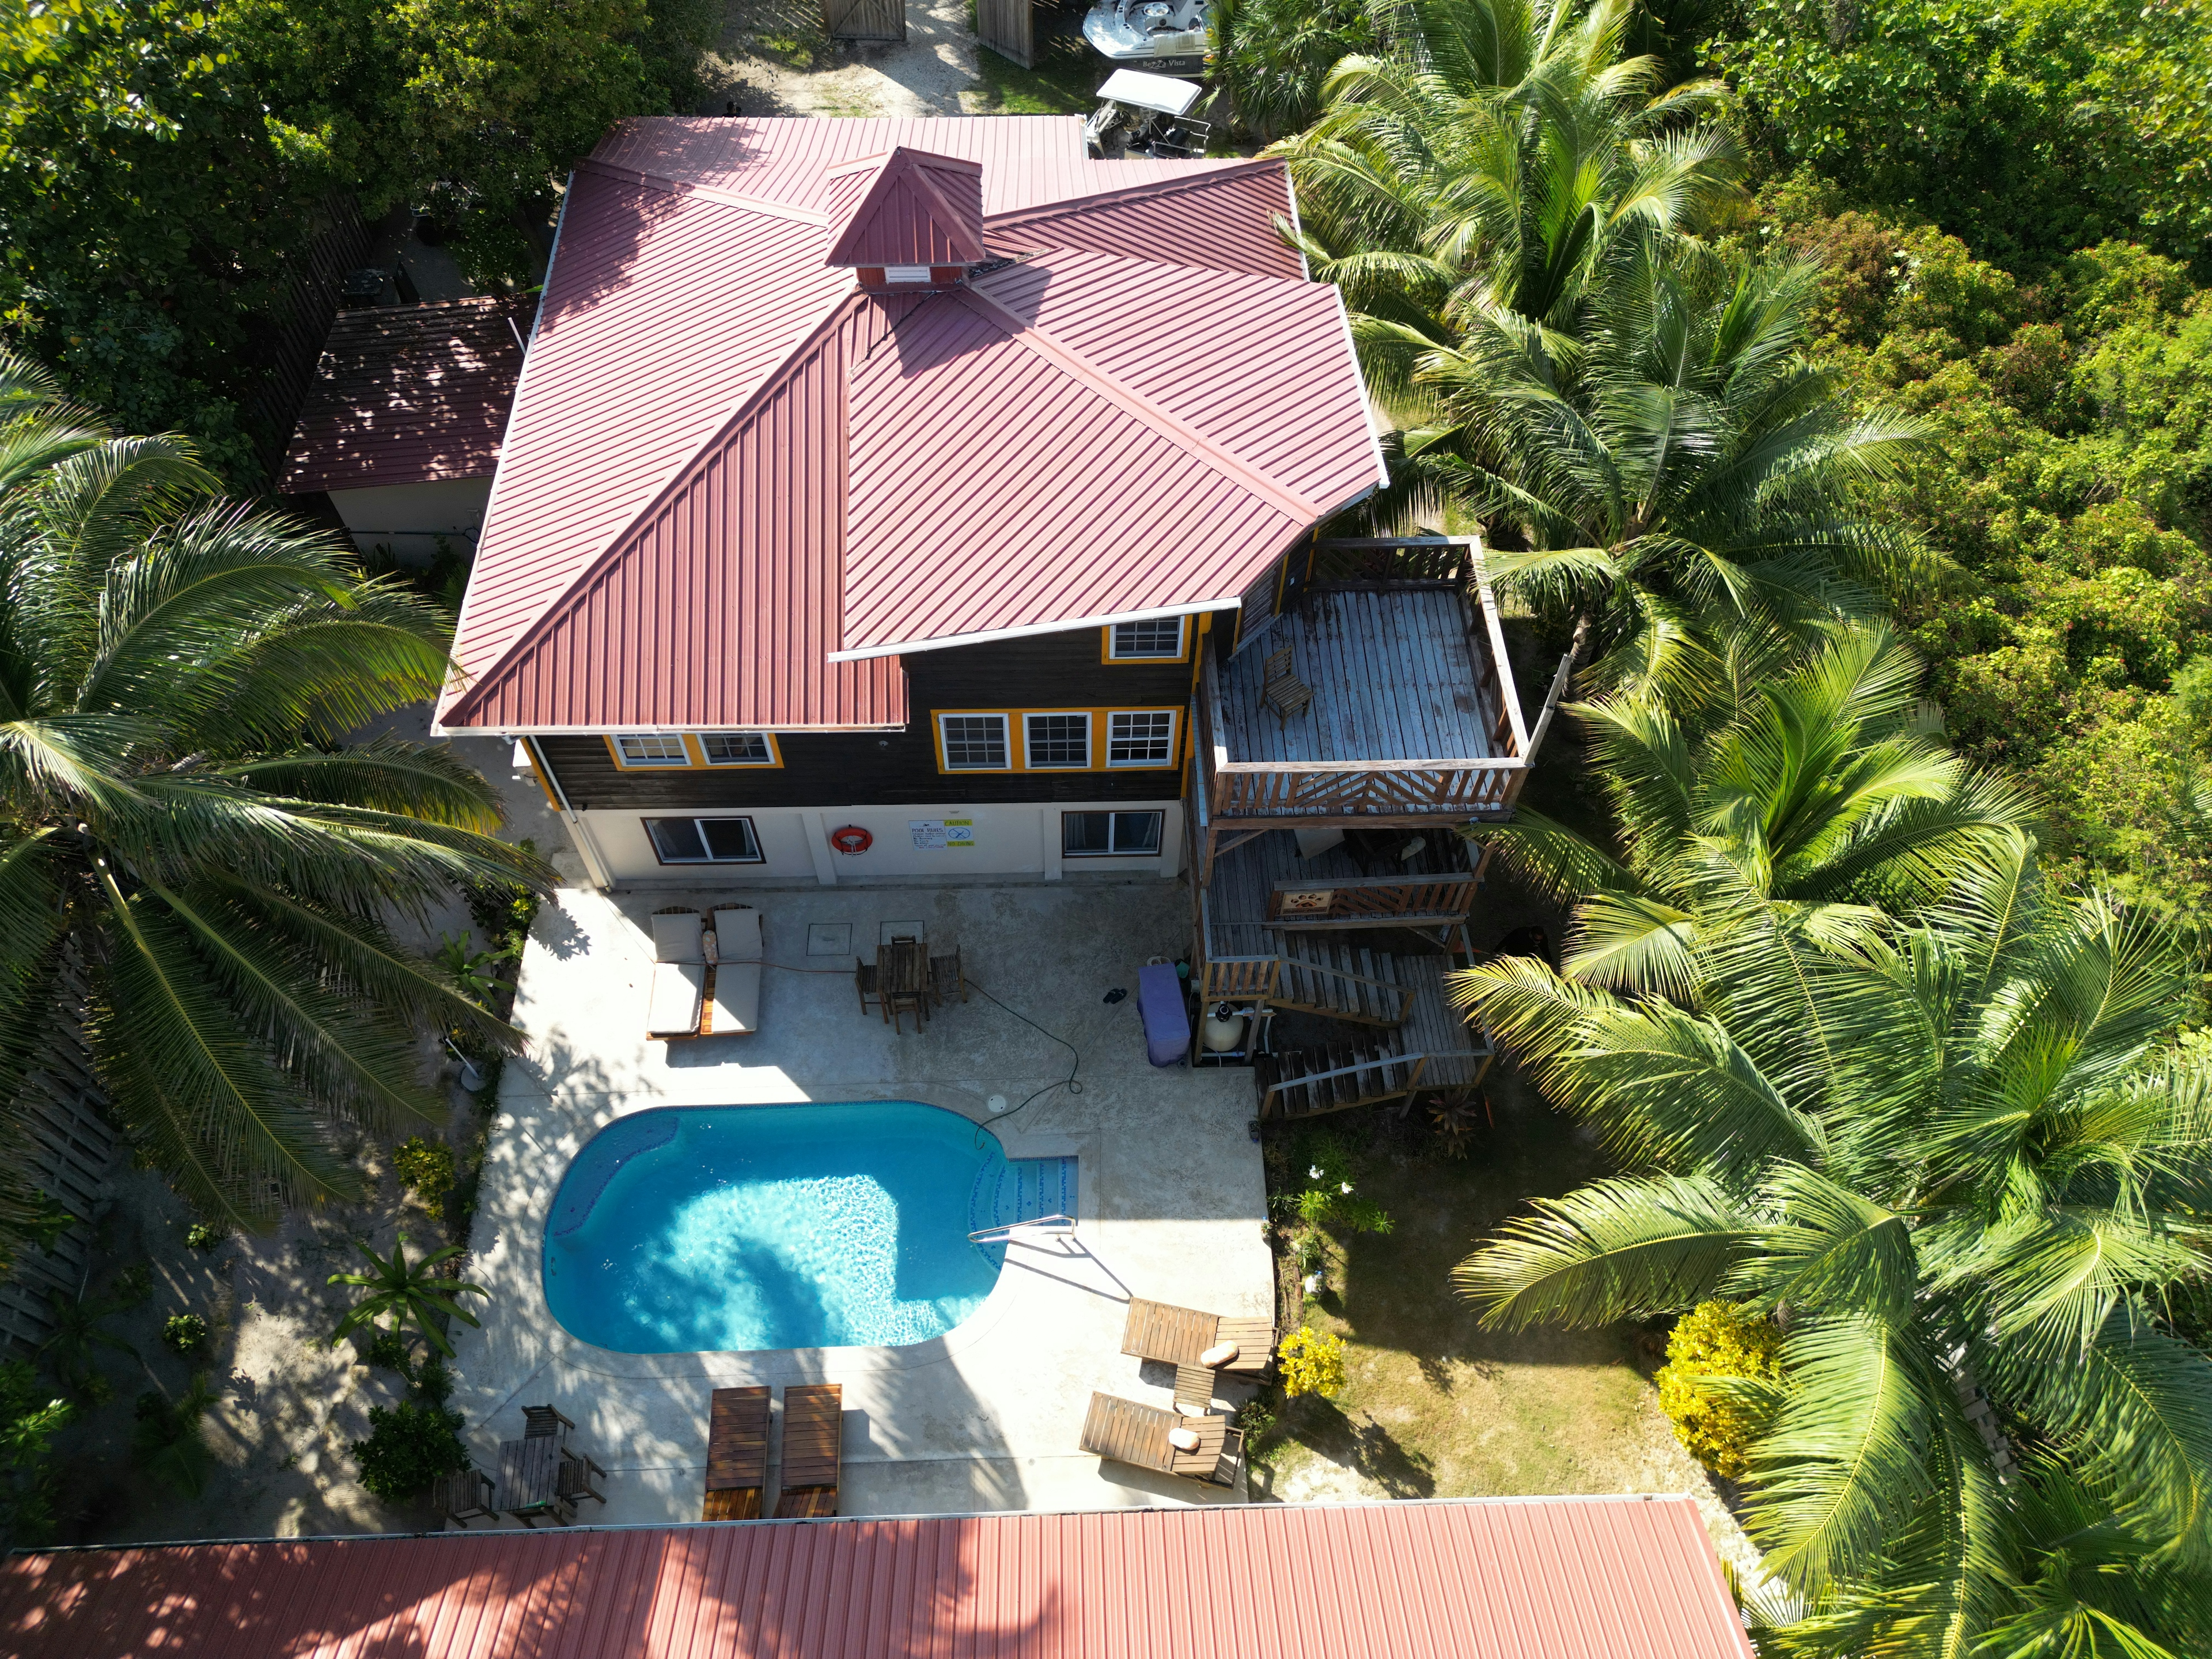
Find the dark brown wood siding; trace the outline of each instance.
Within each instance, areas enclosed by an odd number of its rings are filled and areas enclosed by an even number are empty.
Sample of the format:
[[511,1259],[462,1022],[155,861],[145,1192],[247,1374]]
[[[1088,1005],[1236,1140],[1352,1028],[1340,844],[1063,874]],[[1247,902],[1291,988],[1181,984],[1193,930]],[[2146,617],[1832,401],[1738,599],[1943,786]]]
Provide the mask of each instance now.
[[[803,806],[946,802],[967,804],[1068,800],[1159,800],[1181,795],[1180,768],[1071,771],[943,773],[939,769],[934,731],[936,711],[1071,708],[1176,708],[1187,725],[1192,663],[1105,663],[1097,628],[920,653],[903,658],[913,720],[904,732],[873,733],[780,733],[781,769],[623,769],[615,766],[605,739],[596,736],[545,737],[536,740],[574,810]],[[1179,729],[1179,750],[1188,736]]]

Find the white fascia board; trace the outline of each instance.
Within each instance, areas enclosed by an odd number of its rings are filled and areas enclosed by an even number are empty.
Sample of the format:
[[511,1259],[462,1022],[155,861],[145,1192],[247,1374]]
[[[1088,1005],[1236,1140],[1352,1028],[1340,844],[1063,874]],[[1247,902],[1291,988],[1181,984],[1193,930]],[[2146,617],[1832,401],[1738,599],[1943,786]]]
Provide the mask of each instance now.
[[1230,596],[1171,605],[967,634],[878,645],[827,653],[827,661],[839,662],[912,653],[1010,639],[1102,628],[1121,623],[1144,621],[1199,614],[1217,610],[1241,608],[1241,596]]

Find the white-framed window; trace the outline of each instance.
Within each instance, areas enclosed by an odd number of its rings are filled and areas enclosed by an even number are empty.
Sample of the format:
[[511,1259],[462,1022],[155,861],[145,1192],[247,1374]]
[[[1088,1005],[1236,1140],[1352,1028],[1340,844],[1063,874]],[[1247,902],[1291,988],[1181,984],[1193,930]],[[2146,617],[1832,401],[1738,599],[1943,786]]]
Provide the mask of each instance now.
[[1085,769],[1091,765],[1091,717],[1088,711],[1030,713],[1024,715],[1024,760],[1028,769]]
[[1158,811],[1071,811],[1063,813],[1063,857],[1156,856],[1160,853],[1164,815]]
[[1012,767],[1007,716],[1003,714],[942,714],[938,716],[944,764],[947,770],[1007,770]]
[[620,763],[626,767],[676,766],[687,767],[692,763],[681,733],[618,734],[613,739]]
[[1108,717],[1107,765],[1110,768],[1132,767],[1168,767],[1176,764],[1176,711],[1170,710],[1111,711]]
[[645,818],[643,822],[660,864],[723,863],[757,863],[763,861],[751,818],[740,817],[677,817]]
[[733,765],[773,766],[778,763],[774,742],[769,733],[758,732],[706,732],[696,734],[705,762],[710,766]]
[[1115,623],[1108,628],[1108,659],[1113,661],[1152,660],[1181,660],[1184,655],[1188,617],[1182,616]]

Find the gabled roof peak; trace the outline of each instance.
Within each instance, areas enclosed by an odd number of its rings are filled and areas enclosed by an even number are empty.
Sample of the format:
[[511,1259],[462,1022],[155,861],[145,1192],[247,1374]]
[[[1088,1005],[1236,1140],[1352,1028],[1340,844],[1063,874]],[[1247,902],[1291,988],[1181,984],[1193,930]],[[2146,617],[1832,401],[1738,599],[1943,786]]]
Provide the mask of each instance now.
[[983,237],[982,169],[978,162],[901,145],[878,155],[858,159],[826,171],[833,240],[823,264],[846,267],[963,266],[987,258]]

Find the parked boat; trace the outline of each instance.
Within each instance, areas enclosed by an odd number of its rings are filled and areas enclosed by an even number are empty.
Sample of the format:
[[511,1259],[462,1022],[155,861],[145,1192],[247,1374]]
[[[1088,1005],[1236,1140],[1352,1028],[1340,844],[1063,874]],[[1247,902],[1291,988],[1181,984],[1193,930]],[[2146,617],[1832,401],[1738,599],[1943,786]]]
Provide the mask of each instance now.
[[1112,63],[1149,68],[1176,67],[1195,69],[1201,65],[1209,45],[1211,0],[1100,0],[1085,16],[1082,30],[1088,43]]

